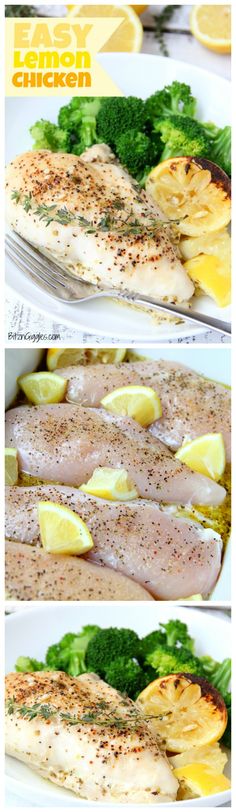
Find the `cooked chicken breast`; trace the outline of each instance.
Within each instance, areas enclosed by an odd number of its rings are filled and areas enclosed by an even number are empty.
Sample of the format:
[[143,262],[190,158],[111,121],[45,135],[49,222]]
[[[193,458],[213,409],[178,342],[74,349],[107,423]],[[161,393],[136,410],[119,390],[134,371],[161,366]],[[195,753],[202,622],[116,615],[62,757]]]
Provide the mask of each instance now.
[[111,152],[109,161],[106,146],[103,160],[100,146],[99,156],[94,161],[94,153],[79,157],[71,154],[53,153],[46,151],[30,151],[19,156],[8,165],[6,175],[7,221],[14,230],[40,249],[87,281],[124,290],[134,291],[173,302],[187,300],[193,295],[194,287],[179,259],[172,243],[170,226],[162,225],[162,216],[157,206],[152,200],[114,159]]
[[44,406],[21,406],[8,411],[6,415],[6,447],[12,446],[17,448],[20,469],[42,480],[74,485],[80,485],[88,480],[97,466],[125,467],[136,486],[141,497],[160,501],[218,505],[225,499],[225,489],[206,477],[193,472],[175,458],[169,450],[158,440],[152,437],[141,427],[131,419],[125,419],[108,414],[105,410],[87,409],[74,405],[61,403]]
[[7,600],[41,600],[112,601],[116,600],[123,601],[149,601],[153,599],[150,593],[138,583],[122,574],[105,566],[99,566],[80,557],[63,555],[54,555],[46,553],[41,549],[24,544],[7,542],[5,554],[5,574],[6,596]]
[[110,593],[114,587],[114,600],[125,594],[128,600],[137,599],[130,578],[146,587],[144,596],[140,595],[140,599],[146,600],[147,590],[157,599],[172,600],[198,594],[206,596],[210,593],[217,579],[221,564],[222,543],[219,535],[185,518],[176,518],[174,514],[150,501],[141,500],[130,503],[118,503],[97,499],[72,488],[48,485],[28,488],[6,488],[6,537],[15,542],[7,545],[6,566],[6,587],[12,598],[82,599],[81,592],[88,562],[76,558],[47,555],[36,550],[29,550],[29,545],[41,545],[40,538],[37,507],[40,501],[48,500],[66,505],[76,512],[87,524],[94,540],[94,547],[85,558],[107,567],[103,568],[94,568],[85,587],[88,599],[99,599],[99,589],[104,599],[105,582],[109,581],[108,573],[115,575],[114,570],[130,577],[123,579],[125,583],[114,585],[111,576],[109,587]]
[[[93,674],[85,674],[75,679],[62,672],[46,673],[9,674],[6,678],[6,752],[22,761],[51,781],[72,791],[80,797],[92,801],[130,803],[160,803],[175,800],[178,786],[169,762],[159,747],[157,739],[134,702],[123,696]],[[30,709],[37,703],[37,709],[33,718],[21,713],[23,706]]]
[[163,415],[151,428],[153,435],[157,437],[174,451],[181,446],[185,438],[192,439],[209,432],[222,432],[225,444],[227,460],[231,459],[231,416],[230,412],[231,400],[230,391],[222,385],[207,379],[182,364],[166,360],[142,361],[126,364],[102,364],[64,368],[60,368],[59,374],[66,378],[68,382],[66,397],[68,401],[88,406],[99,406],[101,399],[115,388],[130,385],[149,385],[157,391],[161,399]]

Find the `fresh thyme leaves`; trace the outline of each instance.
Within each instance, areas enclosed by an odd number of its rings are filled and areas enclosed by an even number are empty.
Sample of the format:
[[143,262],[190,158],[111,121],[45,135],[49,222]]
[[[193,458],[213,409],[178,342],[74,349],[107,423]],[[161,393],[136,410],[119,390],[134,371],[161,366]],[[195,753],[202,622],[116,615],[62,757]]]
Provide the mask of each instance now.
[[27,213],[32,207],[32,195],[30,192],[28,196],[27,194],[24,198],[23,205],[23,207]]
[[175,12],[180,6],[178,5],[166,5],[163,9],[158,15],[154,15],[155,27],[155,36],[158,41],[159,45],[160,51],[164,56],[169,56],[168,49],[165,40],[165,30],[166,24],[170,21],[173,16]]
[[14,189],[11,195],[11,198],[13,201],[14,199],[17,204],[19,202],[21,197],[21,193],[19,191],[15,190]]
[[[130,709],[130,714],[124,717],[115,714],[113,708],[109,713],[109,705],[105,702],[98,703],[95,710],[88,710],[80,716],[73,715],[68,712],[62,712],[50,704],[46,704],[36,703],[31,706],[22,705],[17,707],[14,696],[7,700],[6,706],[8,715],[15,713],[19,714],[21,717],[31,721],[37,717],[48,720],[56,716],[62,721],[67,722],[70,726],[89,724],[104,728],[115,728],[121,730],[137,730],[143,722],[153,719],[163,718],[163,716],[142,716],[138,708],[134,707]],[[104,715],[102,712],[104,709]]]
[[[67,225],[72,223],[77,224],[88,234],[95,234],[101,232],[115,234],[126,237],[131,236],[155,238],[158,230],[165,227],[169,227],[180,222],[177,220],[172,222],[153,218],[149,218],[149,222],[141,222],[134,214],[132,209],[127,213],[124,209],[124,204],[122,200],[118,198],[111,202],[110,211],[106,208],[102,214],[100,220],[96,223],[87,219],[83,216],[70,211],[65,206],[60,209],[54,204],[50,206],[43,204],[38,205],[33,209],[31,192],[23,198],[22,205],[26,212],[30,211],[40,219],[45,222],[47,228],[53,221],[63,225]],[[18,203],[21,198],[20,193],[14,191],[11,196]],[[123,212],[124,216],[117,214],[117,212]]]

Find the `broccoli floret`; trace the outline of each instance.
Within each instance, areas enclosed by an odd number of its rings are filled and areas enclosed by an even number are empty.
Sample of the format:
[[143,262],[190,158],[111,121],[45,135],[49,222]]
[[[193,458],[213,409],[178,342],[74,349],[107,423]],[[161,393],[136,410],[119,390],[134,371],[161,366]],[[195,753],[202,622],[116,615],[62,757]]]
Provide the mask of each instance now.
[[157,163],[160,152],[160,141],[157,136],[156,140],[151,138],[143,132],[138,131],[134,129],[130,129],[120,135],[116,142],[116,153],[121,163],[126,167],[130,174],[138,180],[142,179],[144,173],[148,170],[150,171],[152,166]]
[[148,655],[152,653],[157,647],[167,644],[166,632],[159,630],[150,633],[140,640],[140,661],[145,662]]
[[87,116],[93,117],[95,120],[101,106],[102,100],[98,97],[73,97],[70,103],[60,108],[58,116],[58,126],[72,133],[80,124],[83,118]]
[[231,126],[226,126],[222,129],[220,129],[212,142],[210,156],[211,154],[211,160],[219,166],[225,171],[227,175],[231,176]]
[[139,651],[139,640],[138,636],[133,630],[113,628],[100,629],[89,643],[85,658],[87,670],[92,671],[104,678],[107,670],[114,660],[121,656],[128,658],[133,658],[138,659]]
[[67,132],[56,125],[46,120],[41,119],[41,120],[35,123],[30,129],[30,134],[34,140],[33,149],[47,149],[53,152],[69,152],[70,142],[69,136]]
[[199,660],[191,654],[189,650],[182,647],[177,648],[166,645],[157,647],[152,653],[147,655],[146,662],[154,668],[160,678],[169,674],[182,672],[199,674],[199,669],[201,674],[203,674],[199,666]]
[[210,140],[201,124],[187,116],[177,116],[173,115],[172,117],[155,122],[154,127],[155,131],[161,133],[161,141],[166,144],[160,157],[160,162],[170,158],[183,155],[190,156],[209,156]]
[[60,670],[64,671],[72,676],[77,676],[86,671],[85,656],[88,645],[90,641],[100,628],[94,625],[88,625],[83,627],[81,633],[77,634],[69,633],[63,636],[59,643],[53,645],[48,648],[46,656],[46,663],[49,668],[53,670]]
[[202,666],[204,675],[207,680],[220,692],[224,699],[228,696],[228,690],[231,678],[231,658],[226,658],[220,663],[216,661],[209,656],[205,655],[199,658]]
[[231,176],[231,127],[228,125],[221,129],[211,122],[202,124],[207,135],[210,139],[210,151],[209,153],[212,161],[222,168],[228,176]]
[[187,84],[176,81],[173,81],[171,85],[167,86],[162,90],[157,91],[148,98],[145,103],[145,117],[148,123],[153,124],[157,118],[169,117],[173,114],[184,115],[194,118],[196,114],[197,100],[191,95],[191,88]]
[[194,639],[189,636],[187,625],[178,619],[174,619],[176,620],[171,620],[166,623],[160,623],[161,628],[165,630],[166,636],[166,641],[168,646],[174,646],[178,643],[180,644],[193,653],[195,645]]
[[104,142],[114,149],[118,139],[126,130],[134,129],[140,132],[143,130],[144,120],[144,103],[140,98],[132,97],[109,97],[105,98],[97,116],[97,132],[99,141]]
[[96,118],[101,105],[102,101],[99,97],[95,98],[83,97],[74,97],[69,104],[62,107],[59,112],[58,119],[58,126],[67,131],[70,142],[70,151],[75,154],[79,155],[86,149],[98,141],[96,130]]
[[149,681],[149,679],[137,661],[137,660],[123,656],[121,656],[111,662],[105,673],[105,681],[114,688],[130,697],[130,698],[135,699],[141,691],[145,688]]
[[32,672],[41,671],[45,669],[45,665],[44,663],[32,658],[21,656],[19,656],[16,662],[15,668],[17,672],[21,672],[28,673]]

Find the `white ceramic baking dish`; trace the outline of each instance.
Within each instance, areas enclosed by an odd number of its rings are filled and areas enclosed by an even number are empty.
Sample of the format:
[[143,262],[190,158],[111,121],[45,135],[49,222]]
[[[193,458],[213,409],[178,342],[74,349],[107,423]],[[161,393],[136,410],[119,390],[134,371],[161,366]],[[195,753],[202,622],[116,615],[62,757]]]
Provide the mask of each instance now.
[[[134,349],[145,357],[157,359],[162,358],[180,362],[202,374],[217,381],[230,385],[231,379],[231,352],[230,347],[211,347],[205,348],[188,346],[190,347],[174,346],[163,348],[149,348],[140,346]],[[17,377],[25,372],[34,370],[40,362],[43,352],[41,349],[23,349],[6,349],[6,408],[8,408],[17,393]],[[221,573],[210,599],[217,602],[229,602],[231,595],[230,541],[229,539],[224,558]]]

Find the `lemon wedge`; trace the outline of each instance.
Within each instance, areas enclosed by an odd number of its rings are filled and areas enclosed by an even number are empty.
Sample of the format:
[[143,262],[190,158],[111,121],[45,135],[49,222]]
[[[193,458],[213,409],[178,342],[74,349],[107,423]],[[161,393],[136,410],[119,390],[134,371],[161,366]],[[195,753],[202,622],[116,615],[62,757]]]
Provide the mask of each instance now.
[[219,5],[197,5],[193,6],[190,18],[190,29],[194,37],[205,47],[213,51],[224,54],[230,53],[231,49],[231,9],[230,5],[217,4]]
[[17,449],[12,447],[8,447],[10,448],[5,448],[5,485],[9,486],[13,486],[17,484],[18,478],[18,468]]
[[41,539],[43,547],[48,553],[76,555],[84,554],[94,546],[92,537],[87,526],[79,516],[73,511],[63,505],[47,501],[43,501],[38,503],[38,514]]
[[209,477],[217,482],[224,472],[226,462],[224,442],[221,432],[203,435],[189,442],[184,443],[180,449],[176,452],[175,457],[184,463],[194,471]]
[[70,348],[66,349],[65,348],[57,349],[52,348],[47,351],[47,366],[50,371],[63,367],[101,363],[107,364],[108,363],[119,363],[123,361],[126,355],[127,350],[124,348],[90,349],[85,349],[81,348],[77,349]]
[[114,17],[121,18],[121,23],[117,29],[107,41],[101,49],[101,52],[138,52],[141,50],[143,38],[143,29],[139,17],[130,4],[121,6],[111,5],[75,5],[69,8],[68,16],[73,17],[96,17],[103,18]]
[[165,743],[166,749],[174,753],[180,753],[187,750],[191,747],[198,747],[212,743],[220,739],[224,732],[227,724],[227,710],[220,694],[204,680],[191,674],[172,674],[162,678],[160,678],[149,684],[139,696],[137,702],[141,706],[145,715],[151,717],[150,722],[154,729]]
[[18,384],[30,402],[36,405],[55,403],[61,402],[64,398],[67,386],[67,380],[64,378],[52,372],[35,372],[18,377]]
[[216,255],[202,254],[187,261],[183,264],[185,269],[192,280],[202,291],[213,299],[219,307],[224,307],[230,304],[231,298],[231,275],[230,270]]
[[130,385],[116,389],[104,397],[101,402],[105,409],[117,415],[130,417],[137,421],[142,426],[147,426],[162,416],[162,410],[160,398],[157,394],[151,387]]
[[138,498],[138,493],[133,482],[129,478],[127,471],[123,468],[117,469],[103,467],[95,469],[92,476],[88,482],[80,487],[80,490],[94,496],[109,500],[118,501],[126,501]]
[[207,796],[224,791],[230,788],[230,781],[225,775],[216,772],[205,764],[197,763],[193,762],[183,767],[177,768],[172,771],[182,786],[198,797]]
[[158,204],[166,217],[171,220],[179,220],[176,228],[178,233],[194,237],[225,228],[229,224],[231,215],[230,183],[225,173],[206,159],[179,156],[162,162],[155,167],[148,176],[146,183],[146,190]]

